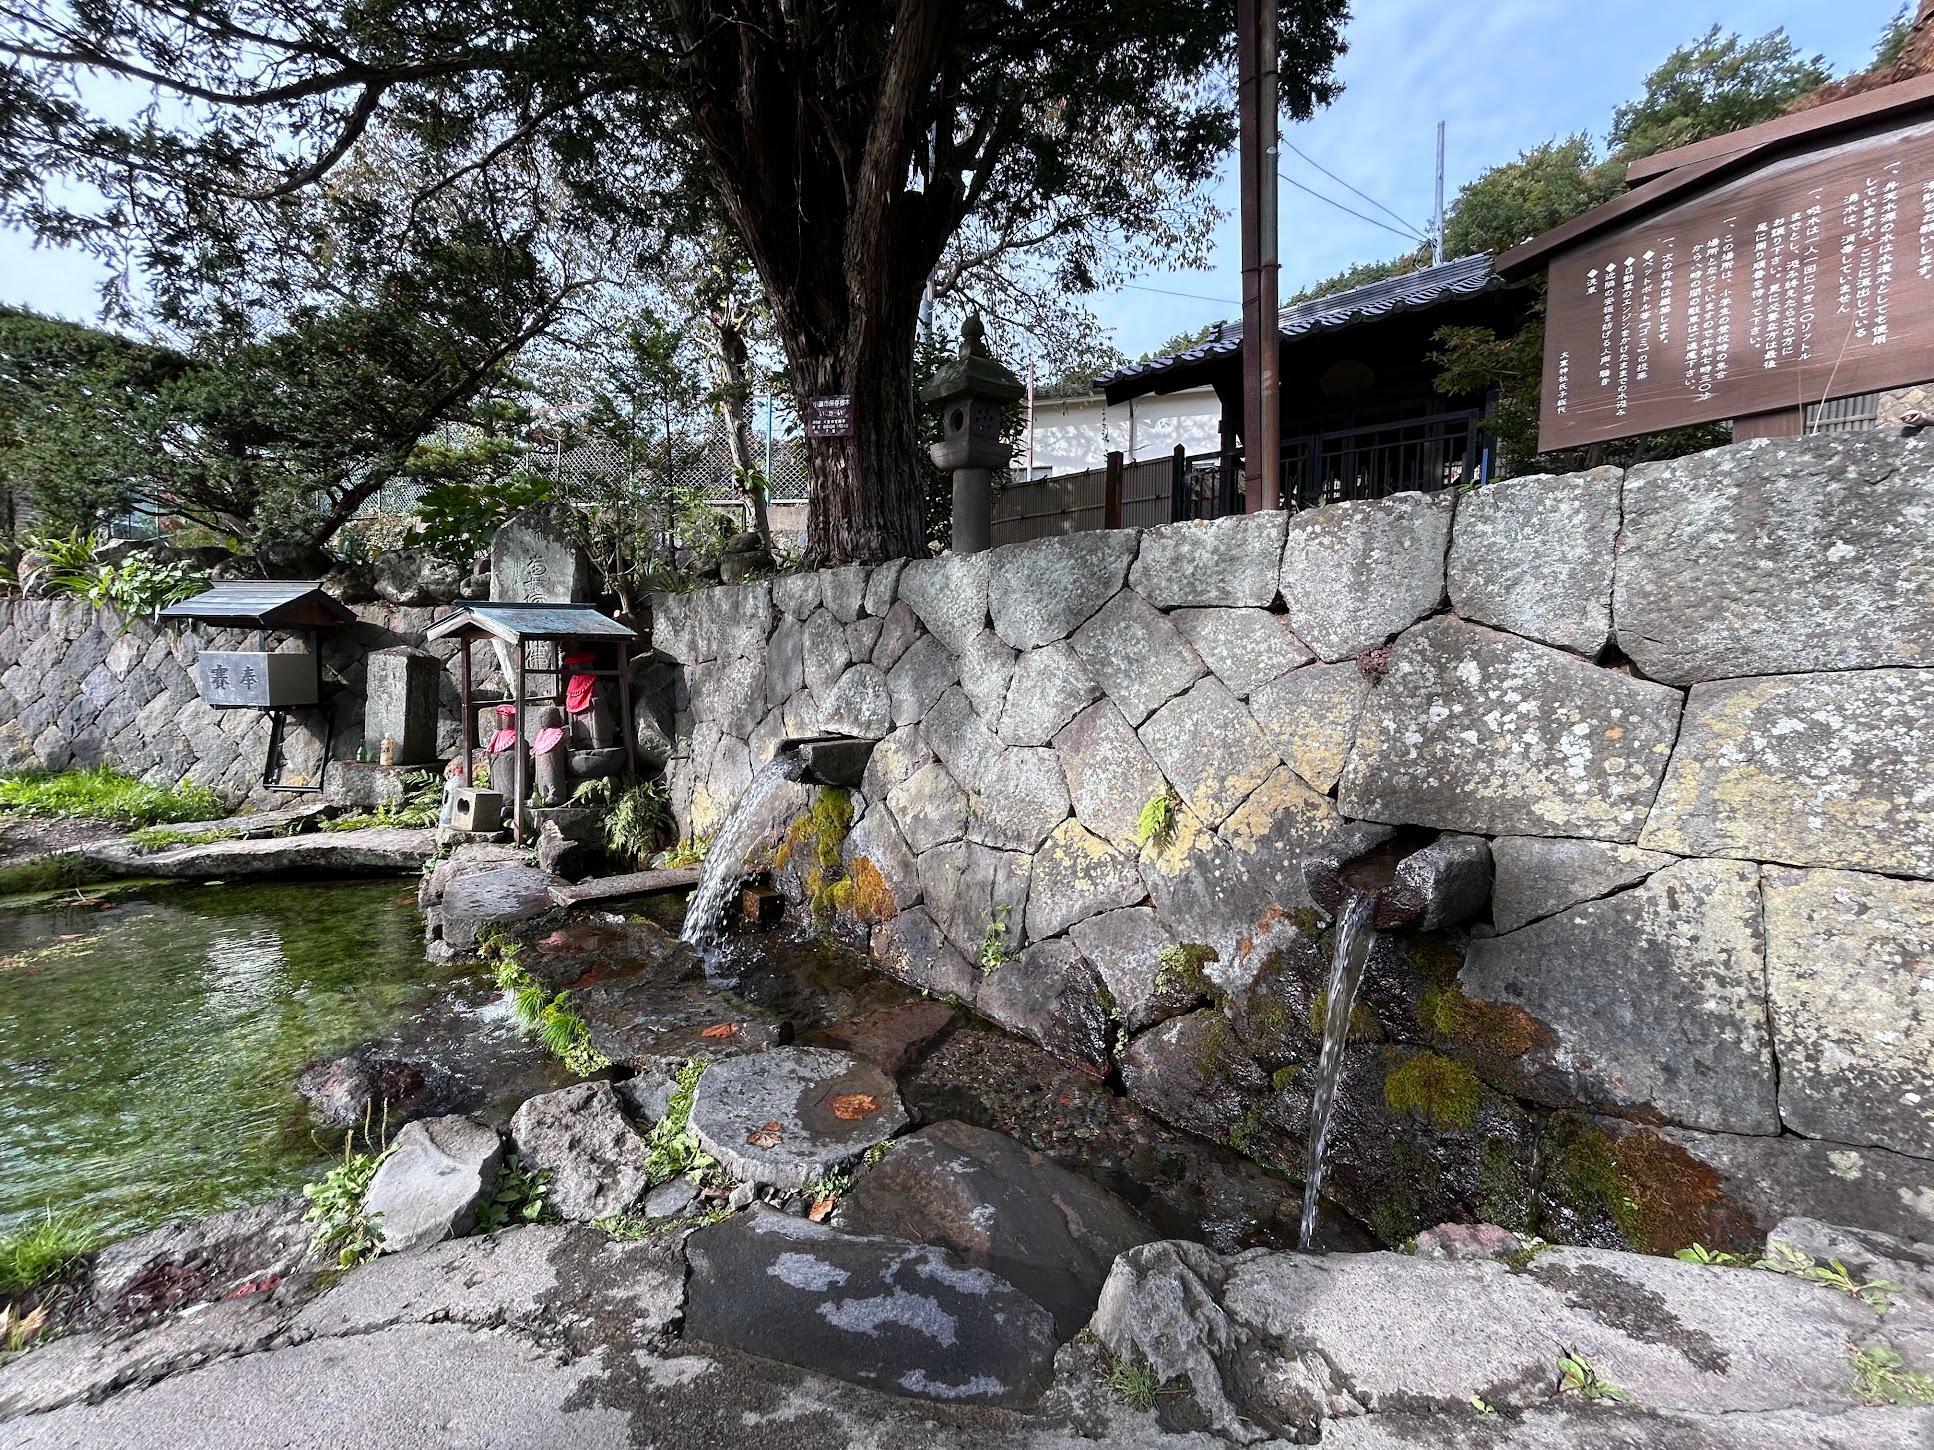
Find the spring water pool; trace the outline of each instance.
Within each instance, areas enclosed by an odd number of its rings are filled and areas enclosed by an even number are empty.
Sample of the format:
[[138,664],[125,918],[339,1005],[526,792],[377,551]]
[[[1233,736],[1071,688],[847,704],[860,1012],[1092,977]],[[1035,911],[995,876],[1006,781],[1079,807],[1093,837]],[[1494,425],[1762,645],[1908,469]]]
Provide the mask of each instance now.
[[413,880],[325,884],[157,885],[91,901],[37,902],[0,911],[0,1230],[49,1206],[111,1236],[272,1197],[310,1178],[332,1152],[310,1129],[293,1081],[304,1063],[340,1054],[390,1029],[476,968],[426,963]]

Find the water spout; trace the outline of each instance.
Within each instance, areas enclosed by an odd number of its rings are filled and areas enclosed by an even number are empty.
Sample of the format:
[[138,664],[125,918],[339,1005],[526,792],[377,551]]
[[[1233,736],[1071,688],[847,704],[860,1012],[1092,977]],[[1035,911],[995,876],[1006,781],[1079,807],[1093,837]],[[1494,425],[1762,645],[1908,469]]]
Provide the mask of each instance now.
[[783,782],[799,780],[807,762],[800,750],[790,743],[781,745],[753,779],[727,817],[707,853],[698,884],[689,902],[679,939],[702,948],[715,942],[721,934],[731,899],[743,879],[745,860],[764,818],[766,806]]
[[1306,1165],[1305,1188],[1298,1247],[1307,1251],[1311,1244],[1324,1175],[1326,1146],[1355,999],[1371,950],[1378,899],[1374,894],[1354,893],[1346,901],[1340,917],[1328,987],[1323,1040],[1312,1098]]

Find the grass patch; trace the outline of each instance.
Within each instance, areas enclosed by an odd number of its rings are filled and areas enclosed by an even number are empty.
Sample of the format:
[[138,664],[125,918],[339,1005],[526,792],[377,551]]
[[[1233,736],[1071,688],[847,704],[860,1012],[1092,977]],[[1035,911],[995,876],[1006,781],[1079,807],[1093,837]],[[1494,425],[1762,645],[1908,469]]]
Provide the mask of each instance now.
[[226,814],[225,802],[211,790],[194,785],[152,786],[108,766],[59,772],[25,771],[0,776],[0,818],[8,814],[44,818],[96,820],[133,827],[208,820]]
[[50,1282],[97,1245],[97,1235],[70,1214],[58,1214],[48,1208],[40,1218],[0,1235],[0,1299],[14,1298]]
[[647,1146],[647,1173],[654,1186],[685,1176],[695,1181],[716,1166],[715,1160],[703,1150],[688,1122],[697,1086],[707,1065],[706,1059],[696,1058],[685,1063],[675,1075],[674,1087],[664,1114],[652,1129]]
[[588,1076],[610,1066],[610,1060],[591,1045],[588,1024],[574,1012],[568,991],[549,994],[521,963],[516,944],[498,941],[495,946],[498,962],[495,972],[496,985],[508,995],[514,1017],[526,1034],[534,1037],[579,1077]]
[[1132,1411],[1143,1412],[1152,1409],[1162,1392],[1162,1381],[1153,1370],[1145,1365],[1122,1359],[1109,1357],[1102,1372],[1103,1383],[1112,1395]]
[[221,828],[196,832],[191,832],[163,826],[143,828],[130,834],[129,840],[138,847],[148,850],[160,850],[205,845],[221,841],[241,838],[243,833],[238,829]]
[[58,852],[0,866],[0,897],[70,890],[90,883],[94,874],[78,852]]
[[345,1140],[343,1160],[320,1179],[303,1186],[302,1192],[311,1202],[304,1220],[313,1226],[309,1251],[311,1255],[333,1255],[338,1268],[351,1268],[374,1257],[381,1246],[379,1215],[371,1215],[364,1206],[370,1183],[389,1150],[374,1154],[353,1150],[354,1134]]
[[1869,1403],[1905,1406],[1934,1405],[1934,1377],[1920,1371],[1907,1369],[1900,1354],[1885,1345],[1871,1345],[1854,1352],[1852,1361],[1860,1397]]

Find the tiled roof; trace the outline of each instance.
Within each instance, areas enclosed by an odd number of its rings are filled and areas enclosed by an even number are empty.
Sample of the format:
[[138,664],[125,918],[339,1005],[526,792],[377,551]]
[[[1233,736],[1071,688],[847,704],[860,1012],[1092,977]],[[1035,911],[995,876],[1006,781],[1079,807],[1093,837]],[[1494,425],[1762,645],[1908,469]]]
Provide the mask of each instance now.
[[[1289,305],[1279,312],[1281,335],[1286,339],[1341,329],[1391,314],[1428,308],[1451,298],[1476,294],[1506,285],[1494,271],[1490,254],[1478,254]],[[1243,327],[1239,319],[1218,324],[1215,332],[1207,341],[1179,353],[1127,366],[1094,378],[1096,389],[1168,371],[1177,366],[1240,351]]]

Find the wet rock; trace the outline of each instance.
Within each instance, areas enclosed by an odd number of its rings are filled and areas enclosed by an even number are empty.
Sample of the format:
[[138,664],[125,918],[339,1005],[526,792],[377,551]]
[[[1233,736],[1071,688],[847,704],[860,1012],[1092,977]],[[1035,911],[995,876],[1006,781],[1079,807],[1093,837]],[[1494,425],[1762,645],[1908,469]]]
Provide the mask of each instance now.
[[848,879],[832,889],[834,907],[870,928],[920,901],[921,891],[916,859],[902,836],[888,809],[873,805],[851,829],[842,845],[842,863]]
[[886,974],[910,986],[948,1000],[971,1003],[976,986],[974,970],[967,958],[947,940],[926,910],[916,907],[875,928],[871,937],[871,955]]
[[1481,914],[1489,901],[1492,879],[1492,860],[1488,844],[1480,837],[1443,835],[1399,861],[1390,885],[1380,895],[1374,924],[1381,929],[1404,927],[1430,931],[1461,924]]
[[1484,1043],[1482,1007],[1460,1016],[1456,1001],[1446,1009],[1485,1056],[1485,1073],[1515,1093],[1556,1106],[1601,1106],[1663,1116],[1688,1126],[1742,1133],[1778,1132],[1773,1057],[1767,1027],[1757,867],[1750,864],[1686,860],[1663,868],[1634,890],[1582,905],[1500,937],[1472,941],[1457,986],[1464,1002],[1495,1003],[1524,1015],[1498,1014],[1497,1042]]
[[1020,948],[1033,857],[1022,853],[1000,851],[968,841],[934,848],[918,858],[924,900],[947,939],[970,960],[977,960],[985,943],[998,942],[1010,953]]
[[936,761],[926,765],[890,791],[886,803],[899,825],[908,846],[917,853],[961,838],[965,834],[969,799],[943,764]]
[[1589,664],[1571,655],[1445,616],[1417,626],[1393,646],[1389,671],[1366,703],[1337,797],[1344,815],[1486,834],[1575,834],[1628,842],[1636,840],[1673,748],[1681,704],[1678,692]]
[[325,1127],[361,1129],[367,1122],[386,1121],[392,1125],[440,1111],[455,1098],[458,1086],[443,1070],[431,1063],[408,1061],[380,1054],[352,1053],[336,1060],[307,1067],[296,1078],[296,1089],[306,1102],[313,1120]]
[[1491,903],[1494,928],[1502,934],[1531,922],[1635,884],[1677,858],[1666,853],[1602,841],[1506,835],[1491,844],[1495,873]]
[[112,1330],[147,1323],[174,1310],[194,1304],[213,1303],[254,1288],[263,1292],[304,1273],[312,1228],[305,1221],[307,1201],[292,1195],[266,1204],[248,1206],[197,1220],[172,1223],[104,1248],[95,1257],[86,1279],[87,1321]]
[[1568,475],[1534,475],[1492,482],[1461,497],[1458,504],[1447,572],[1451,606],[1461,617],[1590,657],[1596,656],[1610,638],[1613,562],[1620,525],[1621,469],[1603,467]]
[[1040,942],[982,976],[974,1003],[977,1011],[1010,1030],[1020,1033],[1061,1059],[1098,1075],[1107,1073],[1111,1056],[1112,1023],[1101,1001],[1099,976],[1077,949],[1064,940]]
[[1053,739],[1074,812],[1080,823],[1118,848],[1139,848],[1140,816],[1147,801],[1165,792],[1167,784],[1133,729],[1113,701],[1099,701],[1081,713]]
[[652,1186],[647,1168],[647,1143],[624,1116],[611,1083],[594,1081],[535,1097],[519,1108],[511,1123],[511,1139],[527,1170],[550,1172],[549,1204],[565,1221],[584,1222],[633,1211]]
[[1272,510],[1205,521],[1182,522],[1146,529],[1130,580],[1133,589],[1159,609],[1204,605],[1240,605],[1266,607],[1276,599],[1287,514]]
[[1004,642],[1017,650],[1027,650],[1066,638],[1120,590],[1139,540],[1132,530],[1096,531],[1035,540],[994,551],[990,557],[988,599],[994,629]]
[[1135,906],[1108,911],[1074,924],[1069,935],[1100,976],[1114,1005],[1114,1012],[1129,1032],[1134,1034],[1194,1007],[1206,990],[1206,982],[1196,975],[1200,968],[1182,950],[1151,907]]
[[1356,886],[1345,877],[1360,863],[1377,857],[1396,847],[1400,835],[1395,827],[1368,821],[1347,821],[1338,825],[1303,853],[1300,866],[1306,889],[1314,904],[1333,916],[1338,914]]
[[725,1057],[761,1051],[790,1039],[790,1025],[776,1013],[701,981],[670,979],[660,970],[648,970],[572,989],[571,1008],[587,1022],[592,1047],[617,1064],[640,1067],[680,1061],[699,1055]]
[[822,1045],[849,1052],[870,1061],[890,1077],[897,1078],[924,1053],[931,1044],[953,1024],[959,1014],[953,1006],[940,1001],[915,1001],[871,1011],[818,1030],[809,1045]]
[[1172,1125],[1217,1142],[1227,1142],[1231,1131],[1258,1109],[1271,1092],[1270,1080],[1246,1050],[1223,1012],[1207,1008],[1166,1022],[1134,1039],[1120,1062],[1124,1087],[1132,1100]]
[[1245,1442],[1388,1410],[1463,1415],[1476,1398],[1504,1412],[1542,1408],[1560,1391],[1557,1353],[1568,1350],[1649,1413],[1770,1414],[1801,1405],[1852,1410],[1859,1402],[1847,1359],[1879,1321],[1863,1304],[1788,1278],[1588,1249],[1550,1250],[1521,1274],[1502,1264],[1378,1254],[1327,1256],[1256,1254],[1225,1261],[1194,1244],[1160,1243],[1132,1249],[1116,1261],[1092,1325],[1111,1353],[1150,1366],[1159,1378],[1186,1380],[1213,1430]]
[[683,1332],[687,1338],[724,1345],[900,1395],[963,1403],[1023,1405],[1036,1400],[1050,1379],[1056,1340],[1051,1316],[1017,1289],[986,1270],[968,1267],[941,1249],[897,1239],[847,1234],[755,1205],[750,1212],[694,1233],[685,1245],[692,1265]]
[[411,1122],[392,1141],[365,1194],[364,1210],[377,1218],[383,1253],[409,1252],[469,1232],[475,1221],[477,1209],[495,1194],[504,1150],[496,1129],[461,1115]]
[[1188,687],[1206,671],[1202,661],[1173,624],[1132,590],[1123,590],[1073,635],[1073,647],[1102,689],[1132,725],[1138,725],[1158,707]]
[[1218,826],[1278,765],[1277,754],[1244,707],[1221,682],[1212,678],[1197,682],[1191,689],[1156,710],[1137,732],[1152,759],[1193,811],[1210,827]]
[[1934,1159],[1934,991],[1934,883],[1903,881],[1848,871],[1796,871],[1768,868],[1763,873],[1767,987],[1779,1068],[1779,1114],[1785,1128],[1814,1139],[1837,1136]]
[[1027,936],[1040,942],[1111,908],[1133,906],[1147,896],[1132,853],[1115,849],[1074,820],[1066,820],[1051,833],[1034,857],[1025,919]]
[[1540,1232],[1557,1240],[1670,1254],[1695,1242],[1716,1250],[1753,1251],[1778,1219],[1798,1213],[1919,1241],[1934,1237],[1934,1170],[1926,1160],[1866,1147],[1810,1139],[1703,1132],[1562,1112],[1554,1116],[1546,1133]]
[[897,1143],[839,1204],[832,1222],[845,1231],[904,1239],[948,1249],[967,1265],[994,1273],[1051,1312],[1060,1338],[1069,1338],[1085,1325],[1116,1255],[1157,1235],[1116,1196],[1027,1149],[1009,1136],[952,1120],[925,1129]]
[[556,909],[553,888],[561,884],[558,878],[534,866],[505,864],[459,874],[449,881],[439,902],[428,915],[429,953],[433,960],[448,960],[474,952],[478,935],[485,927],[528,919]]
[[1080,711],[1099,697],[1100,689],[1088,668],[1065,642],[1057,642],[1022,655],[1014,668],[997,732],[1003,743],[1016,746],[1043,746]]
[[984,763],[973,786],[966,829],[967,839],[993,848],[1024,852],[1037,851],[1069,813],[1070,801],[1061,765],[1053,750],[1017,747],[1003,750]]
[[1315,657],[1292,632],[1286,616],[1255,608],[1221,607],[1178,608],[1169,617],[1210,669],[1233,693],[1242,696],[1310,662]]
[[963,650],[985,625],[988,613],[991,554],[912,560],[901,572],[897,588],[898,598],[909,604],[930,633],[955,652]]
[[875,1065],[854,1055],[820,1048],[780,1048],[712,1064],[705,1070],[693,1099],[690,1124],[701,1145],[736,1179],[798,1191],[831,1171],[851,1163],[874,1144],[888,1139],[908,1123],[892,1081]]
[[1326,661],[1339,661],[1383,643],[1438,607],[1444,596],[1444,561],[1451,530],[1453,496],[1404,493],[1380,500],[1345,502],[1297,514],[1288,519],[1280,582],[1290,621],[1300,639]]
[[[1249,873],[1233,850],[1185,806],[1175,812],[1173,829],[1165,840],[1153,840],[1142,850],[1139,867],[1151,900],[1167,926],[1184,940],[1210,947],[1222,969],[1233,969],[1241,955],[1240,946],[1269,914],[1280,910],[1269,887]],[[1255,846],[1267,841],[1269,832],[1245,828],[1235,833],[1246,845]],[[1279,859],[1269,864],[1286,871],[1293,862]],[[1294,817],[1284,817],[1284,825],[1293,824]]]
[[886,677],[875,665],[865,663],[852,666],[821,700],[821,725],[824,730],[863,739],[877,740],[889,732],[893,722]]
[[1876,432],[1758,440],[1668,462],[1638,465],[1627,475],[1614,611],[1620,648],[1649,676],[1676,683],[1742,676],[1934,663],[1934,560],[1925,544],[1934,527],[1934,447],[1924,437],[1906,440]]
[[1640,843],[1646,847],[1681,853],[1751,857],[1801,866],[1843,867],[1934,878],[1934,798],[1925,787],[1934,770],[1934,671],[1892,669],[1725,680],[1693,687],[1677,745]]

